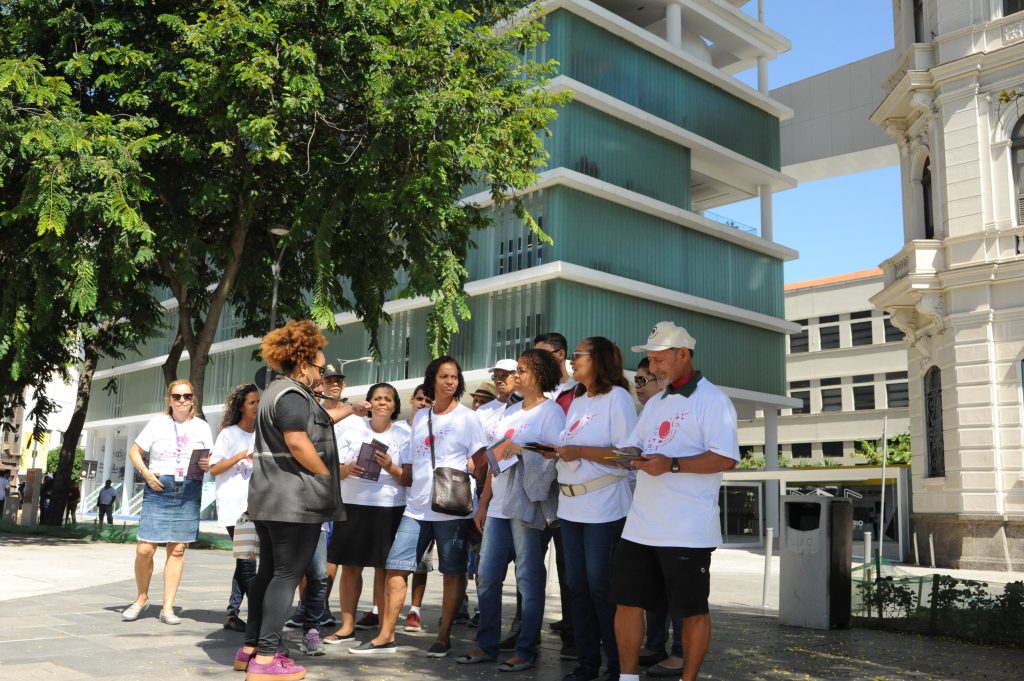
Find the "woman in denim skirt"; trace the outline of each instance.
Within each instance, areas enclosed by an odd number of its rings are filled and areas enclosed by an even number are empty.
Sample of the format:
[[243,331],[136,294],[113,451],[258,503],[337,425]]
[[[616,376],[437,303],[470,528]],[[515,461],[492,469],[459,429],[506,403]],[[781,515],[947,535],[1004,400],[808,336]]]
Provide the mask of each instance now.
[[[183,571],[185,547],[198,538],[202,477],[190,479],[188,472],[193,450],[207,450],[200,464],[205,467],[213,441],[210,426],[195,415],[193,387],[188,381],[179,379],[170,383],[166,391],[167,407],[164,413],[150,421],[139,435],[129,451],[129,456],[146,483],[143,500],[134,568],[138,592],[135,602],[122,612],[123,621],[135,621],[149,605],[149,589],[157,544],[166,544],[166,559],[163,576],[164,588],[160,622],[172,625],[181,624],[172,607]],[[148,464],[142,457],[148,452]]]

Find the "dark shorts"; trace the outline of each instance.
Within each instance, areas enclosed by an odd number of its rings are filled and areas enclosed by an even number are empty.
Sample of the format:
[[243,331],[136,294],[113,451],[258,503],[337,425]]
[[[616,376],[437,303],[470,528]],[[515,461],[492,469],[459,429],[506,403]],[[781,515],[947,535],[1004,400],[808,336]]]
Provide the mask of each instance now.
[[346,515],[345,521],[335,521],[327,551],[327,561],[339,565],[384,568],[398,527],[403,515],[405,507],[381,507],[349,504],[344,504]]
[[671,615],[685,617],[709,613],[708,601],[710,588],[710,564],[712,548],[659,547],[644,545],[621,539],[614,555],[609,601],[617,604],[652,610],[663,608],[667,602]]

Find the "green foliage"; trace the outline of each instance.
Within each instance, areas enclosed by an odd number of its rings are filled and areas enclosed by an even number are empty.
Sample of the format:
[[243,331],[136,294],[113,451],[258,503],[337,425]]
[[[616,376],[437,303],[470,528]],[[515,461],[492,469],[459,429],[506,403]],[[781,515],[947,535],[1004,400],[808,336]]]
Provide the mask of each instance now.
[[890,577],[883,577],[876,580],[857,583],[857,588],[861,593],[862,602],[867,606],[872,615],[877,614],[880,619],[891,618],[903,618],[910,617],[917,605],[917,593],[908,586],[895,581]]
[[[78,447],[75,451],[75,454],[71,477],[72,481],[76,481],[80,480],[80,475],[86,452],[83,448]],[[46,472],[54,474],[57,472],[60,456],[61,449],[58,447],[49,450],[47,454]]]
[[[887,465],[909,464],[911,460],[911,441],[909,432],[904,432],[888,440],[886,453]],[[872,465],[881,465],[882,459],[881,449],[876,442],[861,440],[856,443],[855,456],[864,458]]]
[[988,584],[984,582],[978,582],[958,579],[948,575],[938,575],[938,588],[931,606],[941,610],[950,610],[954,609],[979,610],[989,609],[996,603],[987,590]]
[[740,462],[738,463],[737,468],[742,469],[761,469],[765,468],[766,462],[764,456],[746,456],[741,458]]

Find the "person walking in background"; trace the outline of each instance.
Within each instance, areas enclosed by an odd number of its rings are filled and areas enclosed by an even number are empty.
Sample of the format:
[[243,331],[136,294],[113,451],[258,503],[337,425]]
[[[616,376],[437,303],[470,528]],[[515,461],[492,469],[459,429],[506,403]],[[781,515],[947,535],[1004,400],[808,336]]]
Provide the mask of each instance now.
[[[121,613],[123,621],[135,621],[149,605],[149,588],[153,570],[153,561],[157,545],[166,543],[166,557],[163,575],[163,604],[159,618],[164,624],[177,625],[180,621],[173,608],[184,567],[184,556],[187,545],[198,538],[202,475],[197,480],[187,474],[194,450],[209,450],[214,442],[209,424],[195,415],[194,392],[190,381],[177,378],[168,385],[166,394],[167,406],[165,412],[150,421],[136,439],[129,451],[130,459],[145,481],[135,561],[135,576],[138,593],[136,601]],[[149,452],[148,464],[142,457]]]
[[10,495],[10,471],[5,469],[6,470],[0,471],[0,521],[3,517],[3,512],[6,500]]
[[249,614],[243,647],[235,654],[234,668],[247,671],[247,681],[262,681],[270,677],[282,681],[296,681],[305,677],[305,669],[279,652],[282,630],[299,580],[313,557],[324,521],[345,519],[339,489],[338,455],[332,424],[356,412],[355,408],[345,404],[326,411],[316,400],[312,390],[319,386],[326,364],[321,349],[327,342],[318,326],[309,320],[291,321],[263,337],[261,350],[264,361],[280,375],[264,391],[256,420],[253,472],[249,482],[248,514],[255,524],[260,543],[259,569],[249,591]]
[[[210,457],[209,471],[215,478],[218,519],[218,525],[226,529],[230,537],[234,539],[235,526],[246,509],[248,502],[248,487],[253,467],[251,455],[260,396],[257,386],[253,384],[243,384],[232,389],[226,400],[219,432]],[[246,624],[239,616],[243,596],[247,594],[257,569],[255,559],[235,559],[235,564],[224,628],[244,633]]]
[[65,512],[65,516],[64,520],[65,524],[69,522],[73,525],[77,523],[77,507],[81,499],[81,490],[78,483],[74,481],[68,493]]
[[104,521],[104,515],[108,523],[112,524],[112,509],[117,496],[117,492],[112,486],[112,481],[108,479],[98,494],[97,503],[99,519],[99,527],[102,528]]
[[644,610],[653,610],[666,602],[672,615],[682,617],[682,681],[695,681],[710,643],[711,623],[708,606],[711,553],[722,543],[718,500],[724,472],[735,467],[739,460],[736,412],[730,399],[692,367],[695,341],[685,329],[665,320],[653,327],[646,344],[632,347],[634,352],[646,352],[652,372],[665,387],[662,396],[649,400],[635,428],[622,445],[643,457],[630,463],[637,472],[636,490],[614,559],[612,599],[617,605],[615,629],[619,647],[622,681],[637,681]]
[[588,681],[599,676],[602,647],[607,661],[607,675],[614,679],[620,670],[614,627],[615,606],[609,599],[612,559],[631,501],[628,470],[606,460],[607,452],[628,436],[636,422],[635,406],[623,373],[621,354],[617,346],[605,337],[592,337],[578,343],[572,356],[574,376],[578,383],[560,438],[558,469],[560,494],[558,509],[565,552],[566,576],[572,604],[577,663],[575,670],[565,677],[565,681]]

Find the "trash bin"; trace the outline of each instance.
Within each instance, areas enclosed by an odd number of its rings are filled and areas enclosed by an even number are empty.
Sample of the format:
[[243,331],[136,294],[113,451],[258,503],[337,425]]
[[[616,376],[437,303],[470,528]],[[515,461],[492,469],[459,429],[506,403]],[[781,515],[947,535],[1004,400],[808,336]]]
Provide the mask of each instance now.
[[849,628],[851,617],[851,573],[853,508],[851,500],[843,498],[789,495],[782,498],[783,508],[780,572],[779,619],[782,624],[818,629]]

